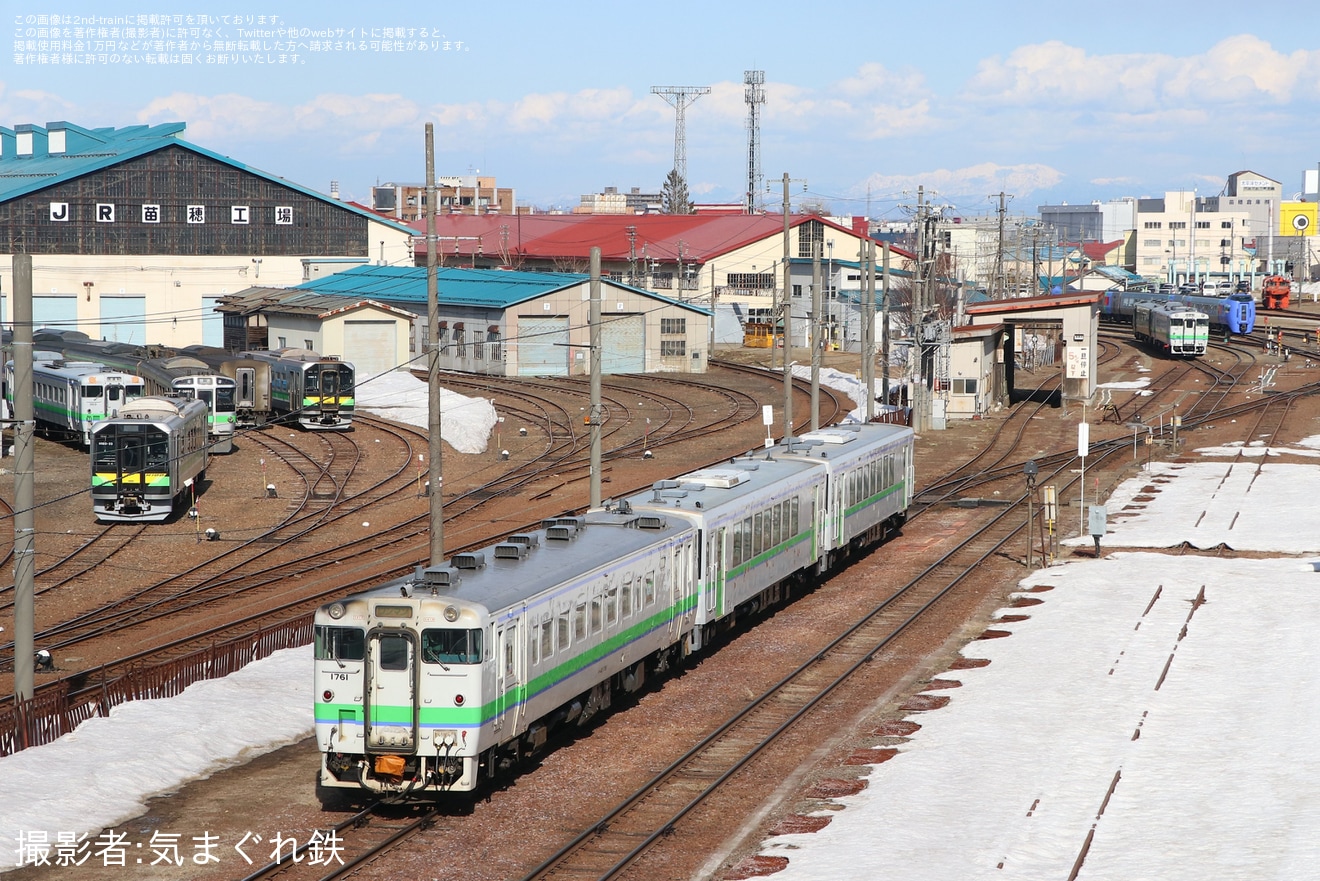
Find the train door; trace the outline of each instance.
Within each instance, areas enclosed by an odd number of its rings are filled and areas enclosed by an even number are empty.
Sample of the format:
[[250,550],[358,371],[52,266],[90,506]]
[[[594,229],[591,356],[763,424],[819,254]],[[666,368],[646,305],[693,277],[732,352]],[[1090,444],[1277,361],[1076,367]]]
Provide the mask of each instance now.
[[317,366],[316,371],[317,390],[308,389],[308,396],[319,396],[319,403],[322,411],[333,411],[338,409],[340,390],[340,383],[339,368],[337,364]]
[[418,732],[417,671],[417,650],[414,634],[403,630],[372,630],[367,637],[365,695],[365,736],[367,750],[410,754],[416,750]]
[[711,540],[707,548],[706,601],[707,620],[719,617],[723,614],[724,608],[726,570],[725,555],[726,527],[721,526],[710,533]]
[[252,408],[256,406],[256,382],[255,369],[250,367],[240,367],[235,369],[235,405],[240,408]]
[[125,386],[122,382],[111,382],[105,386],[105,411],[104,415],[108,418],[118,417],[120,407],[128,401]]
[[495,641],[498,653],[496,657],[496,687],[494,728],[497,733],[502,731],[508,714],[513,714],[508,719],[510,728],[503,736],[510,736],[517,730],[519,705],[518,700],[520,677],[518,629],[516,621],[511,620],[497,627]]

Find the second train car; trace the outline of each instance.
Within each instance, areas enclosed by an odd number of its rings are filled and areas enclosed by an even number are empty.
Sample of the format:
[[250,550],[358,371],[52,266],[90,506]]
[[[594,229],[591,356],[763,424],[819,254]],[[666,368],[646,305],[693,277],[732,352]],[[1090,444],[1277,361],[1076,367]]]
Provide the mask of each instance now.
[[235,380],[240,411],[248,410],[257,416],[268,411],[272,420],[291,420],[310,430],[351,430],[355,406],[355,373],[353,365],[332,356],[324,356],[307,349],[284,348],[270,351],[249,351],[221,365],[221,372]]

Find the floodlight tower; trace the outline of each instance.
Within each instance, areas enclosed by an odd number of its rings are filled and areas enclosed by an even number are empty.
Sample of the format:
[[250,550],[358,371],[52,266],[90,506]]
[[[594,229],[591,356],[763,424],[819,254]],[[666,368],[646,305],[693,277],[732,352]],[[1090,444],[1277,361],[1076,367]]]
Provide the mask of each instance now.
[[674,169],[682,180],[686,182],[685,107],[702,95],[710,93],[710,87],[683,86],[672,86],[660,87],[651,87],[651,92],[660,96],[676,109],[674,161]]
[[761,192],[760,123],[760,105],[765,103],[764,78],[764,70],[745,71],[744,79],[745,87],[745,101],[748,106],[748,185],[744,208],[747,213],[758,213],[762,206]]

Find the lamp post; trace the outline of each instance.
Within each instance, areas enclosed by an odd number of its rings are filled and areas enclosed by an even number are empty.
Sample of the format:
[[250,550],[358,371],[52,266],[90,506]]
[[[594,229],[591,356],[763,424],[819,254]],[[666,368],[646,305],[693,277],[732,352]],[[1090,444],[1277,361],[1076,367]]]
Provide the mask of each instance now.
[[1028,514],[1027,523],[1027,569],[1033,568],[1034,556],[1033,544],[1034,540],[1034,491],[1038,472],[1038,468],[1034,460],[1028,460],[1024,466],[1024,473],[1027,489]]

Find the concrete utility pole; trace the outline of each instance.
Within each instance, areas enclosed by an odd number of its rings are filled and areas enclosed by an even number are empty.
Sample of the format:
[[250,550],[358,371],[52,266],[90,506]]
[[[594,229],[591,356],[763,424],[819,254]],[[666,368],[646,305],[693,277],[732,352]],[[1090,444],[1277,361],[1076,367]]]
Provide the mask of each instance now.
[[911,399],[912,427],[919,432],[927,430],[924,368],[925,360],[922,327],[925,310],[926,280],[926,207],[923,187],[918,187],[917,227],[917,249],[916,276],[913,282],[913,291],[911,307],[911,332],[913,339],[912,349],[915,359],[915,365],[911,379]]
[[438,274],[436,263],[436,243],[435,226],[436,198],[434,156],[434,132],[432,122],[425,125],[426,169],[427,292],[428,420],[428,451],[430,459],[428,471],[429,529],[430,534],[429,555],[430,566],[441,566],[444,560],[442,481],[442,425],[439,368]]
[[16,254],[12,257],[14,328],[13,334],[14,390],[16,430],[15,452],[14,563],[15,592],[14,611],[14,693],[16,701],[31,701],[34,695],[34,595],[35,591],[34,470],[33,334],[32,259],[30,254]]
[[784,346],[783,372],[784,392],[784,442],[788,443],[793,438],[793,418],[791,352],[792,343],[791,334],[791,270],[790,247],[790,196],[789,192],[790,180],[788,173],[783,174],[783,291],[784,305],[783,324]]
[[882,397],[887,407],[889,405],[890,385],[889,357],[890,351],[890,243],[886,240],[882,245],[883,262],[882,283],[881,344],[882,358]]
[[590,430],[590,504],[593,509],[601,506],[601,430],[602,426],[601,383],[602,354],[601,343],[601,248],[593,247],[590,252],[589,312],[590,332],[590,413],[588,419]]
[[819,391],[822,353],[822,317],[823,301],[821,263],[821,247],[819,241],[812,244],[812,315],[810,327],[810,342],[812,350],[811,369],[810,403],[811,407],[810,427],[813,432],[819,429]]
[[996,258],[995,280],[996,286],[996,299],[1002,299],[1005,295],[1005,283],[1003,265],[1004,237],[1004,225],[1006,206],[1006,194],[1001,191],[998,195],[999,202],[998,211],[998,240]]
[[860,260],[863,266],[864,283],[862,309],[862,381],[865,389],[866,399],[864,418],[868,424],[874,419],[875,391],[875,348],[874,344],[875,292],[875,242],[870,240],[868,231],[868,240],[862,244]]

